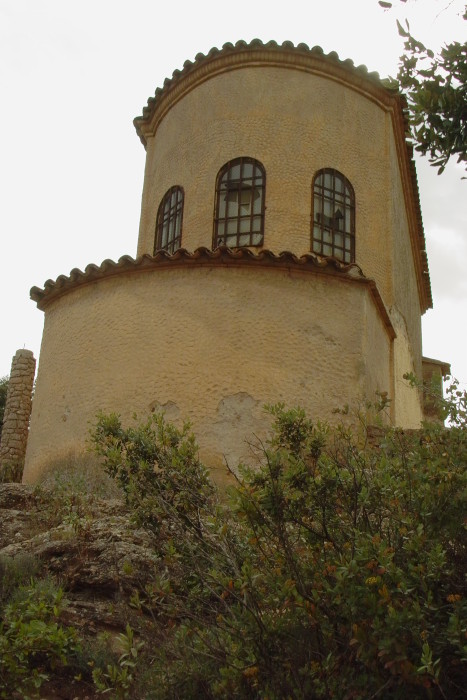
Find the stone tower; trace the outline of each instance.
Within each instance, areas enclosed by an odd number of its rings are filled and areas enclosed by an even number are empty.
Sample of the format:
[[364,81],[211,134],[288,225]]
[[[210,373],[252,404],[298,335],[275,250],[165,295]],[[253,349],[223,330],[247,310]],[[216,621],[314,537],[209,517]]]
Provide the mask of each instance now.
[[224,46],[185,64],[150,100],[134,124],[147,154],[137,255],[86,267],[30,292],[46,316],[24,479],[34,482],[49,461],[84,449],[89,424],[99,409],[118,412],[128,422],[134,412],[143,415],[163,408],[170,420],[190,419],[201,446],[201,456],[215,470],[246,456],[252,435],[265,436],[269,427],[262,405],[278,401],[306,407],[313,416],[330,417],[334,408],[384,390],[391,400],[391,421],[405,427],[417,427],[422,417],[421,395],[407,387],[402,377],[408,371],[422,376],[421,316],[432,303],[416,176],[410,148],[406,145],[405,99],[386,87],[376,75],[315,47],[255,42]]

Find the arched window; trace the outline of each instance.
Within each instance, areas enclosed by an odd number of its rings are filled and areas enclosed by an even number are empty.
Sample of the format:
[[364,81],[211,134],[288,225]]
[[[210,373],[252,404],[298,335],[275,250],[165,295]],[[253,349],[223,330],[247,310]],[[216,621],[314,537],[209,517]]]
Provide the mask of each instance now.
[[327,168],[317,172],[313,181],[312,226],[312,251],[318,255],[327,256],[332,256],[339,260],[347,263],[354,262],[355,258],[355,200],[353,187],[343,175],[334,169]]
[[216,201],[214,226],[213,249],[223,244],[230,247],[253,246],[261,246],[264,240],[265,176],[265,170],[261,163],[251,158],[241,157],[226,163],[219,172],[216,184]]
[[181,246],[183,207],[184,196],[183,189],[179,186],[173,186],[165,194],[159,206],[157,217],[155,239],[154,254],[159,250],[165,250],[170,253],[174,253]]

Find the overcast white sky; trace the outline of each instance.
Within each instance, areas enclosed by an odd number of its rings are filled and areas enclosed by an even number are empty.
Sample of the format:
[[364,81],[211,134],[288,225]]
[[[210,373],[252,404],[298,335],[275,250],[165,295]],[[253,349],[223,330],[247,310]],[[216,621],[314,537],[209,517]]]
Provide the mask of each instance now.
[[[327,52],[333,51],[385,76],[395,74],[403,43],[396,30],[396,18],[409,18],[413,33],[435,49],[453,38],[464,42],[466,24],[461,18],[464,0],[410,0],[404,5],[395,0],[393,9],[384,13],[375,0],[254,0],[221,3],[217,0],[181,0],[171,3],[153,0],[0,0],[0,301],[1,307],[0,376],[9,374],[12,357],[17,349],[26,347],[39,357],[43,315],[29,298],[29,288],[91,263],[99,264],[106,258],[117,260],[123,253],[135,256],[145,155],[132,123],[156,88],[187,60],[229,41],[260,39],[319,45]],[[467,181],[461,181],[462,169],[453,162],[441,178],[424,160],[416,159],[435,307],[423,319],[424,355],[451,362],[453,374],[467,386],[467,229]]]

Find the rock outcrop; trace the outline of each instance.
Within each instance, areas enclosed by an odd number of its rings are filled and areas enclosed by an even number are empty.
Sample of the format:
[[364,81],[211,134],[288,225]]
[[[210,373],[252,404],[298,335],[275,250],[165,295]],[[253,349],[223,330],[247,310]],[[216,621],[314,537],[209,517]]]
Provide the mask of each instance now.
[[[147,624],[143,614],[130,605],[130,600],[135,591],[141,593],[154,572],[156,564],[155,541],[151,534],[133,525],[123,501],[116,498],[105,499],[71,492],[56,493],[53,489],[34,488],[24,484],[9,483],[0,485],[0,565],[8,561],[16,563],[16,567],[24,571],[26,584],[30,570],[38,577],[52,576],[65,591],[65,603],[61,623],[76,627],[81,638],[92,637],[104,631],[111,642],[130,623],[136,634]],[[41,697],[51,700],[95,697],[93,688],[89,684],[74,682],[68,687],[56,679],[44,687],[46,694],[41,691]]]

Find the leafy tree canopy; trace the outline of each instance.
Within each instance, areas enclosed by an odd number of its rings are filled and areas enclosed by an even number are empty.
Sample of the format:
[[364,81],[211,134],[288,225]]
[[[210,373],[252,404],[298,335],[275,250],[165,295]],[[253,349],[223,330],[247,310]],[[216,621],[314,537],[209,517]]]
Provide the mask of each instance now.
[[[466,85],[467,73],[467,43],[452,42],[447,44],[436,54],[412,35],[407,21],[404,26],[397,20],[398,32],[404,39],[404,52],[400,59],[397,81],[407,96],[412,134],[416,150],[424,155],[428,155],[432,165],[438,168],[438,173],[442,173],[452,155],[457,157],[457,162],[467,163],[467,89]],[[387,10],[393,3],[380,0],[379,4]],[[467,20],[467,9],[462,18]]]

